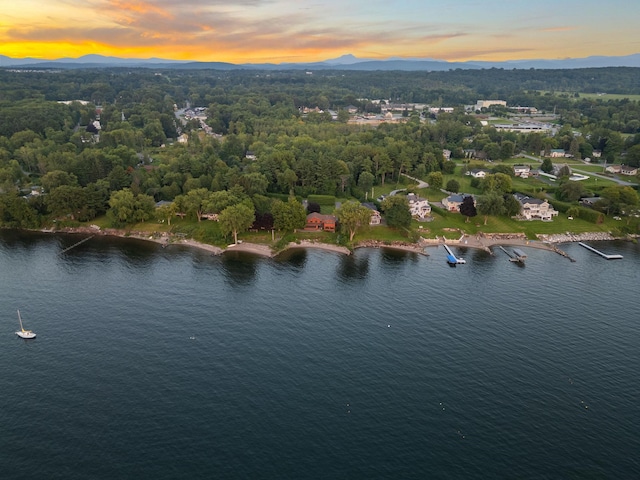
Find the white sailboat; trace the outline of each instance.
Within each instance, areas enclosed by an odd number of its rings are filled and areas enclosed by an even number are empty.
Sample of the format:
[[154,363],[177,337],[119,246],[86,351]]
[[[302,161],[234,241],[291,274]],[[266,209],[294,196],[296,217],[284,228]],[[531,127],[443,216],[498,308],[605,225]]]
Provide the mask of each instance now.
[[31,339],[36,337],[36,334],[30,330],[25,330],[23,326],[19,310],[17,312],[20,325],[20,330],[15,332],[18,336],[24,339]]

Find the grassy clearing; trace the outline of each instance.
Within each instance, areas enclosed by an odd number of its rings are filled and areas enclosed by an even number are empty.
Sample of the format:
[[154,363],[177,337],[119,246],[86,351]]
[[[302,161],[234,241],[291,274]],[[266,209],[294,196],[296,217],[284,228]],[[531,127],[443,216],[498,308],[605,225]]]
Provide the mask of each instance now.
[[579,93],[580,98],[601,100],[605,101],[610,100],[617,100],[628,99],[632,101],[640,101],[640,95],[634,94],[618,94],[596,93],[583,93]]
[[600,100],[606,101],[611,100],[617,100],[628,99],[632,101],[640,101],[640,95],[636,94],[620,94],[598,93],[594,93],[578,92],[576,97],[576,92],[548,91],[540,90],[539,92],[544,95],[551,94],[556,96],[569,98],[576,101],[581,99]]

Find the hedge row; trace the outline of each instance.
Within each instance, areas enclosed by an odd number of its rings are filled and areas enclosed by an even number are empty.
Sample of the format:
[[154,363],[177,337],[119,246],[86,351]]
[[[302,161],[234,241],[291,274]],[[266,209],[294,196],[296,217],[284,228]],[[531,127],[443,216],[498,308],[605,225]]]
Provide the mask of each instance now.
[[322,206],[334,206],[336,201],[336,197],[329,195],[319,195],[313,194],[315,195],[309,195],[307,199],[309,203],[313,202],[318,204]]

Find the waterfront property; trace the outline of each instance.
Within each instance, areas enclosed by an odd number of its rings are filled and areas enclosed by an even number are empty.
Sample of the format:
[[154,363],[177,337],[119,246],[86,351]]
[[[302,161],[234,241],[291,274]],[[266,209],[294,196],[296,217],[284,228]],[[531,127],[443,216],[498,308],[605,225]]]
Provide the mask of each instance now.
[[544,200],[529,197],[519,193],[514,194],[514,196],[519,202],[521,206],[519,217],[526,220],[536,220],[551,221],[553,217],[557,216],[559,212],[554,209],[553,208],[546,199]]
[[423,220],[428,217],[431,213],[431,207],[427,199],[421,198],[415,194],[407,194],[407,198],[411,215],[413,217]]
[[[460,207],[467,196],[471,196],[468,194],[452,194],[442,200],[442,204],[448,211],[453,212],[460,212]],[[475,197],[474,199],[474,205],[475,203]]]
[[305,230],[323,231],[330,232],[335,232],[336,228],[337,218],[332,215],[326,215],[318,213],[312,213],[307,216]]
[[379,212],[374,204],[369,202],[363,202],[362,205],[369,209],[371,213],[369,224],[370,226],[374,226],[379,225],[382,223],[382,217],[380,212]]

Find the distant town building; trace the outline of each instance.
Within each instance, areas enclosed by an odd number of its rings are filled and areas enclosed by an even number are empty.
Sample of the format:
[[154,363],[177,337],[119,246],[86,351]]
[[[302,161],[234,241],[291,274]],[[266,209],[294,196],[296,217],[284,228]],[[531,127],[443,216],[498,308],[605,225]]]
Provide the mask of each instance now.
[[507,102],[502,100],[478,100],[475,106],[475,110],[481,110],[484,108],[488,108],[495,105],[500,106],[506,107],[507,106]]

